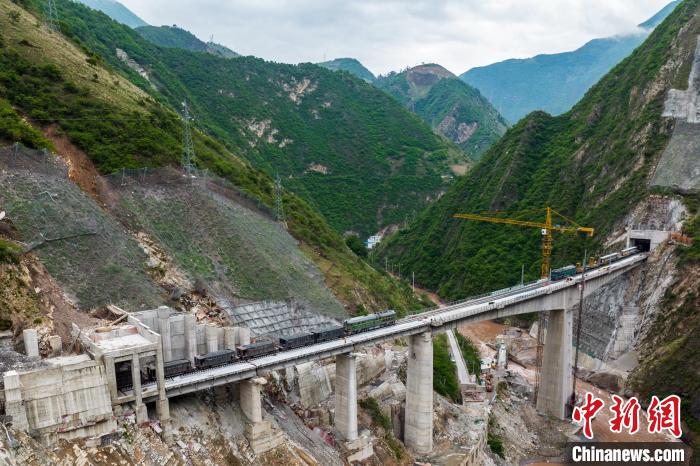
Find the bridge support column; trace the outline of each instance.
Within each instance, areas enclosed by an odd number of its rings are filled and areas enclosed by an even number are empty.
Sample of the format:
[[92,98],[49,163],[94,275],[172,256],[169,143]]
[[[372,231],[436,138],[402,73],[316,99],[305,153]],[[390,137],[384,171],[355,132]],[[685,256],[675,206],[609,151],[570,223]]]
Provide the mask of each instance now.
[[159,317],[158,320],[158,330],[160,334],[163,357],[165,361],[172,361],[172,352],[171,331],[169,317]]
[[157,416],[161,424],[161,427],[163,431],[163,440],[167,443],[172,443],[172,427],[169,406],[169,401],[166,394],[165,387],[164,367],[163,367],[164,359],[162,350],[158,347],[156,355],[156,382],[158,389],[158,399],[156,402],[156,408]]
[[558,310],[550,311],[546,329],[546,337],[543,352],[543,359],[540,376],[540,382],[537,403],[537,412],[563,419],[567,416],[566,405],[570,397],[572,388],[572,367],[571,363],[572,355],[573,311],[569,310]]
[[357,391],[356,368],[356,357],[352,354],[341,354],[336,357],[335,400],[335,423],[337,429],[344,439],[349,442],[356,440],[358,436],[357,417]]
[[132,388],[134,396],[136,421],[138,425],[148,422],[148,416],[146,406],[143,402],[142,397],[141,377],[140,368],[140,362],[138,354],[133,354],[131,367],[132,371]]
[[433,355],[432,336],[430,332],[409,337],[408,367],[407,372],[405,417],[404,436],[404,444],[418,454],[427,454],[433,449]]
[[260,377],[243,381],[239,384],[240,404],[242,410],[250,422],[254,424],[262,421],[261,387],[266,383],[266,379]]

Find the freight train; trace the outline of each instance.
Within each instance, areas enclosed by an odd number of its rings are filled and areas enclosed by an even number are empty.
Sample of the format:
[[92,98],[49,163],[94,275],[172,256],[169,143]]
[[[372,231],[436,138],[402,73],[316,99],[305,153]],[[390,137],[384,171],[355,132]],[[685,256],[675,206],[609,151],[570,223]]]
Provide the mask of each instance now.
[[[640,252],[637,247],[630,247],[622,250],[622,251],[604,255],[597,259],[593,257],[589,259],[589,263],[585,270],[591,270],[600,267],[609,265],[617,261]],[[557,269],[552,270],[550,277],[551,281],[559,281],[573,276],[579,273],[583,272],[583,267],[579,264],[575,265],[570,265]]]
[[[343,321],[343,325],[327,325],[314,332],[302,332],[279,337],[278,344],[270,340],[264,340],[239,346],[235,349],[228,349],[195,356],[194,367],[190,364],[190,360],[175,360],[164,363],[164,378],[170,378],[197,370],[203,370],[273,354],[279,351],[284,351],[329,341],[355,334],[394,325],[396,321],[396,311],[388,310],[379,313],[347,319]],[[117,373],[117,384],[120,389],[131,387],[131,368],[126,368]],[[154,381],[156,377],[154,365],[150,365],[142,368],[142,383]]]

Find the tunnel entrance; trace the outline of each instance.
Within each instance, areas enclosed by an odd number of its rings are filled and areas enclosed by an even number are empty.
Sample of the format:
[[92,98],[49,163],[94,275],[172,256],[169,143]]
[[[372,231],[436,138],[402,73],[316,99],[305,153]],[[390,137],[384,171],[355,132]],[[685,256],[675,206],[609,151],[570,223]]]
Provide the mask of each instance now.
[[649,239],[639,239],[631,238],[630,241],[631,246],[637,247],[640,252],[649,252],[651,248],[651,240]]

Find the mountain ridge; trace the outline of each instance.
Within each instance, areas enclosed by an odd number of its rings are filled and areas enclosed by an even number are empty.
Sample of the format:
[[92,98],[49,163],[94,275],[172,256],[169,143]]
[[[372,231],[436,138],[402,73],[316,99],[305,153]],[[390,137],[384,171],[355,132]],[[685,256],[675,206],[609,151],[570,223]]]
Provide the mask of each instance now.
[[476,89],[461,81],[452,73],[438,64],[423,64],[398,73],[394,72],[376,79],[375,85],[390,94],[406,107],[418,115],[437,132],[459,146],[476,160],[505,132],[507,125],[505,121],[487,99]]
[[558,115],[567,111],[607,72],[628,55],[645,40],[656,25],[673,11],[681,0],[675,0],[640,25],[639,33],[591,40],[576,50],[557,54],[542,54],[526,59],[510,59],[484,66],[473,68],[460,75],[461,79],[481,91],[509,122],[514,123],[533,110],[542,110],[553,115]]

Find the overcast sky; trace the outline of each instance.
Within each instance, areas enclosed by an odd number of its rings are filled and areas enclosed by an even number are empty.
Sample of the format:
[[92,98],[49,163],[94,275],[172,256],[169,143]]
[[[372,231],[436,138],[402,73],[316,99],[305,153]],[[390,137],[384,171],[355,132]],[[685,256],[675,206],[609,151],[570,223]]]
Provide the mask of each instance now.
[[510,58],[523,58],[542,53],[553,53],[575,49],[591,39],[633,32],[636,25],[651,17],[671,0],[147,0],[120,0],[147,23],[155,25],[177,24],[206,41],[213,34],[215,40],[239,53],[287,63],[317,62],[338,57],[355,57],[376,74],[428,62],[441,64],[458,75],[470,68]]

